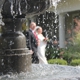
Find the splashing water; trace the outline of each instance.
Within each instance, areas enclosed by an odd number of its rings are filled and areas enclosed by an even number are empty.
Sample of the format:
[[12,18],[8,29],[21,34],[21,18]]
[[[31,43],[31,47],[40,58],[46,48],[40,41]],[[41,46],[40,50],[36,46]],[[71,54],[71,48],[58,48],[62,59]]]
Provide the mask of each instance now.
[[57,7],[58,3],[62,0],[52,0],[52,4],[55,8],[55,12],[54,10],[55,16],[55,23],[57,23]]
[[1,12],[2,6],[4,2],[4,0],[0,0],[0,25],[4,25],[3,20],[2,22],[2,17]]
[[57,8],[58,2],[62,1],[60,0],[50,0],[50,7],[55,6],[53,7]]
[[[59,2],[61,2],[61,0],[51,0],[51,4],[52,6],[50,7],[54,6],[55,19],[54,22],[56,25],[56,27],[58,27],[57,22],[58,24],[58,20],[57,7]],[[55,34],[57,33],[57,28],[55,28]],[[54,36],[56,36],[56,37],[54,37],[56,41],[57,38],[58,37],[55,35]],[[54,27],[54,26],[53,25],[53,27]]]
[[60,0],[52,0],[52,5],[56,7],[54,8],[57,8],[58,2],[62,1]]
[[1,76],[0,75],[0,80],[27,80],[25,79],[30,80],[80,80],[80,68],[68,66],[54,65],[49,65],[51,64],[47,65],[33,64],[32,67],[32,71],[31,72],[16,74],[8,73],[7,75]]

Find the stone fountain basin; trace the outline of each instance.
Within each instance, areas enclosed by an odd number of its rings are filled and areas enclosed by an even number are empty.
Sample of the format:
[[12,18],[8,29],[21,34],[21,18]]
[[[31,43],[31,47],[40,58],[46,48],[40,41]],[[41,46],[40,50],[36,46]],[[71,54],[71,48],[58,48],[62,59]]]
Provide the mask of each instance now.
[[53,65],[49,64],[47,65],[33,64],[32,65],[32,71],[30,72],[22,73],[18,74],[14,74],[10,73],[9,74],[0,76],[0,80],[80,80],[80,67],[67,66],[61,65],[55,65],[57,64]]

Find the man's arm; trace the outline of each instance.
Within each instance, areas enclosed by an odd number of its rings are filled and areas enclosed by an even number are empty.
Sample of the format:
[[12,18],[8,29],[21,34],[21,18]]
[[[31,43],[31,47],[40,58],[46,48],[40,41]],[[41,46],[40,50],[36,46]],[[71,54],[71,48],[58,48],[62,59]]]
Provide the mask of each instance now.
[[29,33],[29,49],[32,50],[32,46],[31,43],[32,43],[30,31]]
[[28,50],[32,50],[31,41],[31,35],[29,31],[27,31],[26,34],[26,39],[27,47],[30,49]]

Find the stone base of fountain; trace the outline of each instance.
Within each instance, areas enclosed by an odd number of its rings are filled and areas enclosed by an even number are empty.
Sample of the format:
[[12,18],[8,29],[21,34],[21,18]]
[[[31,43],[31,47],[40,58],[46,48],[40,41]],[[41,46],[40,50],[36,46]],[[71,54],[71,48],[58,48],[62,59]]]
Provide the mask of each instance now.
[[9,55],[8,55],[1,56],[0,54],[0,73],[6,74],[10,72],[14,73],[18,73],[30,71],[31,69],[31,54],[29,54],[23,53],[25,54],[20,54],[16,55],[18,54],[12,55],[13,54]]
[[4,74],[9,73],[9,72],[16,73],[17,71],[17,73],[29,71],[31,70],[31,54],[27,47],[26,46],[26,39],[22,32],[18,31],[14,32],[16,31],[7,31],[3,33],[2,33],[0,37],[0,72]]

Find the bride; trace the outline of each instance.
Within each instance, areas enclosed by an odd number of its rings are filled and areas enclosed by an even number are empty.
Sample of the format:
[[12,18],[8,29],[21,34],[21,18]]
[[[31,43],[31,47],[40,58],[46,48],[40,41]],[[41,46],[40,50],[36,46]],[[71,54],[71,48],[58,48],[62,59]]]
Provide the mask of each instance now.
[[48,64],[45,54],[45,50],[47,43],[47,38],[45,38],[42,34],[42,28],[41,27],[37,27],[36,31],[37,33],[39,46],[38,44],[37,53],[39,59],[39,63],[42,64]]

